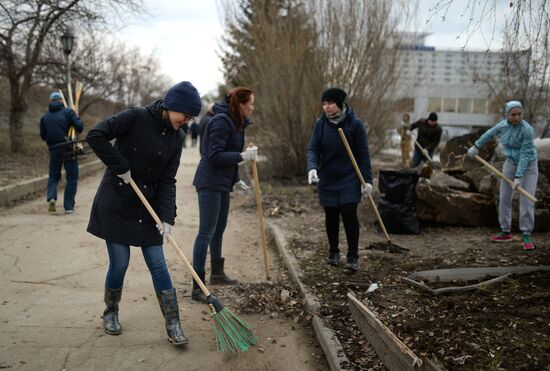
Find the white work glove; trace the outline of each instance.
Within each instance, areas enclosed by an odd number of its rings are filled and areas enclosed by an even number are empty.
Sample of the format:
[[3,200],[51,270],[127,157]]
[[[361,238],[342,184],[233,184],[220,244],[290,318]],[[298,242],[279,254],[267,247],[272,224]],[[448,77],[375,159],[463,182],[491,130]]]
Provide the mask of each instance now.
[[163,221],[163,225],[156,224],[157,229],[158,229],[160,234],[166,239],[168,238],[168,236],[170,233],[173,226],[168,223],[164,222]]
[[475,158],[476,155],[478,155],[478,148],[474,146],[471,146],[467,151],[467,155],[470,157]]
[[319,178],[316,169],[311,169],[308,173],[308,184],[311,184],[318,183],[320,179]]
[[364,183],[366,184],[361,184],[361,192],[362,196],[370,196],[372,193],[372,184],[368,183]]
[[240,180],[236,183],[242,188],[240,189],[247,190],[251,189],[251,187],[246,184],[243,180]]
[[251,147],[247,147],[245,151],[241,153],[241,158],[242,156],[243,161],[247,161],[256,160],[257,158],[257,154],[258,148],[255,146]]
[[521,178],[515,178],[513,183],[512,188],[513,190],[517,190],[518,187],[521,186]]
[[118,178],[119,177],[123,180],[125,184],[129,184],[131,179],[131,172],[129,169],[127,172],[120,174],[118,174]]

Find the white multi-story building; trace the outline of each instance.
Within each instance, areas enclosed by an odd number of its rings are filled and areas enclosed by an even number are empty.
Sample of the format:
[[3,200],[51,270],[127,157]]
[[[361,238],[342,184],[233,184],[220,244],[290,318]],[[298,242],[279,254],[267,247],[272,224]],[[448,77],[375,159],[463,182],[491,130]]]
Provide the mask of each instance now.
[[[441,50],[425,45],[425,38],[430,34],[424,33],[403,33],[399,47],[404,51],[400,68],[400,78],[398,84],[399,96],[406,106],[405,111],[409,111],[412,120],[424,117],[430,112],[434,111],[438,113],[439,122],[442,126],[467,128],[492,126],[502,116],[501,107],[495,107],[490,103],[494,97],[486,82],[489,78],[495,85],[504,78],[504,54],[500,52],[483,51]],[[529,53],[523,53],[520,62],[521,67],[528,71],[530,58]]]

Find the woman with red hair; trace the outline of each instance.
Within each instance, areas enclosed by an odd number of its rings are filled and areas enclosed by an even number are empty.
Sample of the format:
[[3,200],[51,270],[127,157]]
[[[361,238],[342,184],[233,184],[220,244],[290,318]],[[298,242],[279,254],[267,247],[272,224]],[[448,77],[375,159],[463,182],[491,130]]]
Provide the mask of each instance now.
[[[201,159],[197,169],[193,183],[198,193],[199,211],[199,230],[194,244],[193,255],[193,268],[204,283],[207,251],[210,244],[211,268],[210,284],[236,284],[237,280],[229,278],[224,271],[224,259],[222,255],[222,240],[228,217],[230,200],[230,193],[237,182],[243,189],[250,188],[238,177],[238,164],[243,161],[255,160],[257,156],[257,147],[244,149],[245,137],[245,130],[250,124],[249,118],[254,109],[254,95],[250,88],[242,87],[237,87],[228,94],[223,101],[215,104],[212,109],[214,115],[206,125],[201,148]],[[193,281],[192,299],[206,303],[206,297],[201,291],[197,282]]]

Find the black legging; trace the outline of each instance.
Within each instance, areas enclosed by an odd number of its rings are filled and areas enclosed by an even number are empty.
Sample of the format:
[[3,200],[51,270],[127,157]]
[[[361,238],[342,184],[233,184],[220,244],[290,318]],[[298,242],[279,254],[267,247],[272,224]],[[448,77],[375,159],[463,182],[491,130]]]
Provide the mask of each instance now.
[[329,253],[339,253],[338,243],[339,245],[339,236],[340,214],[341,214],[345,230],[348,246],[347,258],[358,258],[358,252],[359,230],[359,224],[357,214],[357,203],[350,203],[334,207],[324,207],[325,211],[325,225],[330,247]]

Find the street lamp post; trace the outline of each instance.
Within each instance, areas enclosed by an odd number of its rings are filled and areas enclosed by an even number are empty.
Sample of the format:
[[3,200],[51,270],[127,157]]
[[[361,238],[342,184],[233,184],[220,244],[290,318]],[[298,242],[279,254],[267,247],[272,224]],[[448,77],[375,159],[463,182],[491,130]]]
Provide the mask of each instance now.
[[67,58],[67,80],[68,86],[71,86],[71,62],[70,55],[72,51],[75,37],[74,36],[71,30],[72,29],[67,29],[63,35],[61,37],[61,41],[63,49],[63,51]]

